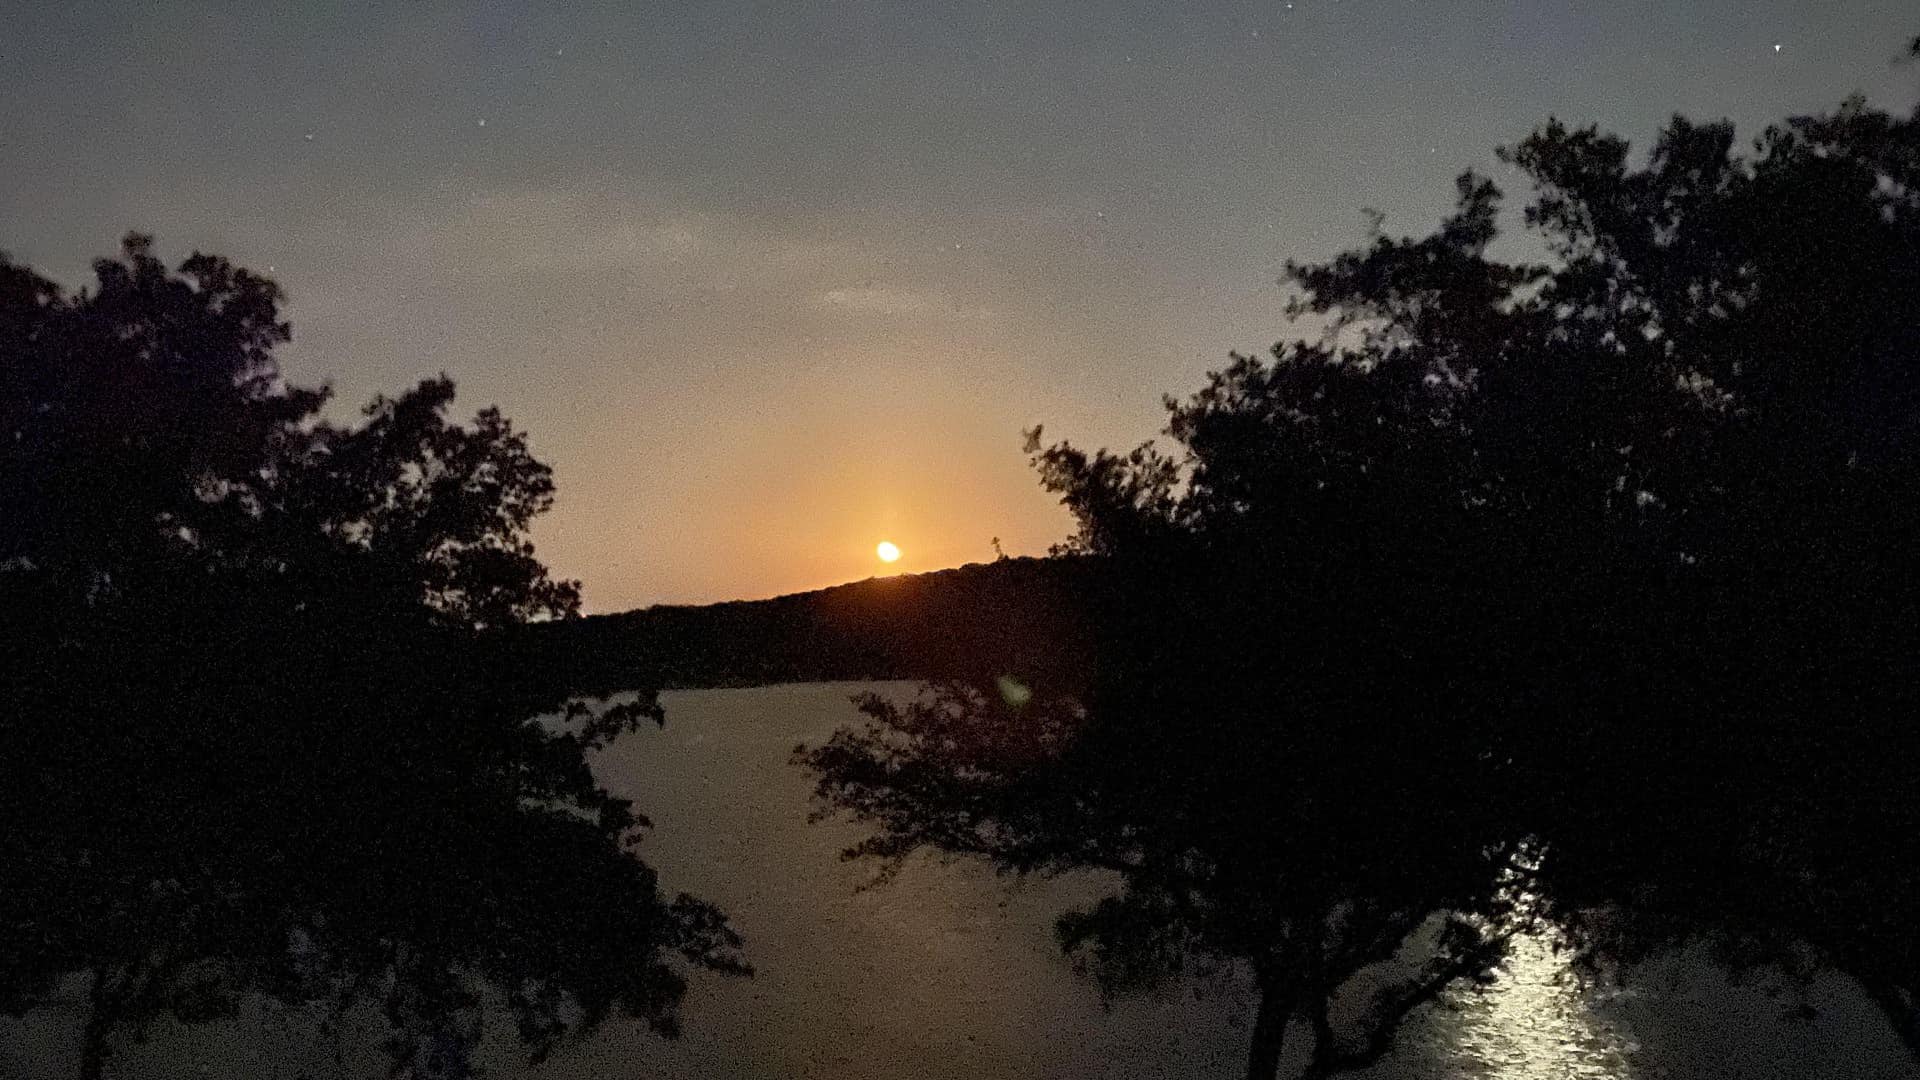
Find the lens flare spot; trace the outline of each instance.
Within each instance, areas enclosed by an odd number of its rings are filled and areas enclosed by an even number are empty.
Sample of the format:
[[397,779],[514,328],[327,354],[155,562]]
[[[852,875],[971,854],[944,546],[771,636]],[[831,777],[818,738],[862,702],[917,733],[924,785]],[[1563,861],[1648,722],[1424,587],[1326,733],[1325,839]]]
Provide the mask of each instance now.
[[1018,709],[1024,706],[1032,699],[1033,691],[1028,685],[1012,675],[1001,675],[996,679],[999,692],[1006,704],[1013,709]]

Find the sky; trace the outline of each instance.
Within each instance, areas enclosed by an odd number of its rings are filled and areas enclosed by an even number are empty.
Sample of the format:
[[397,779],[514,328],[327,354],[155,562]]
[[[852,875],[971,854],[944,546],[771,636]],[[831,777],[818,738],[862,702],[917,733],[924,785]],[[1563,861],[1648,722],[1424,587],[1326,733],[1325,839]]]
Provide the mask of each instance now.
[[[892,572],[926,570],[1047,549],[1071,524],[1028,469],[1020,433],[1035,424],[1082,445],[1131,446],[1159,430],[1162,394],[1190,392],[1234,350],[1261,350],[1288,334],[1281,266],[1363,243],[1373,207],[1391,232],[1424,232],[1442,216],[1462,168],[1487,170],[1517,198],[1525,189],[1491,155],[1550,116],[1607,127],[1643,146],[1670,114],[1735,119],[1746,133],[1775,118],[1829,107],[1853,91],[1903,112],[1920,94],[1920,73],[1893,61],[1920,28],[1912,0],[1717,2],[1542,0],[1044,3],[1032,0],[436,4],[0,2],[0,250],[72,286],[131,229],[152,233],[169,262],[201,249],[268,272],[286,288],[295,335],[282,364],[292,381],[333,386],[341,413],[444,370],[460,383],[462,411],[498,403],[556,471],[559,499],[534,536],[553,570],[582,581],[588,611],[766,596]],[[890,567],[874,557],[881,539],[904,552]]]

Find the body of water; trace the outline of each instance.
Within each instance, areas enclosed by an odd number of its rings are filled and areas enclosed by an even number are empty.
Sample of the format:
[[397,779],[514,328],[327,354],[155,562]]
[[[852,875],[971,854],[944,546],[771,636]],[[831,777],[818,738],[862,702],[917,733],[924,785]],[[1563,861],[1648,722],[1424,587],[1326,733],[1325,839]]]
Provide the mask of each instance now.
[[[615,1023],[533,1071],[516,1061],[504,1039],[483,1054],[486,1076],[554,1080],[1001,1080],[1238,1078],[1243,1067],[1251,1003],[1244,986],[1231,982],[1172,985],[1159,995],[1103,1006],[1093,985],[1073,972],[1052,941],[1055,914],[1098,893],[1097,879],[1012,882],[975,863],[918,862],[886,886],[863,890],[874,867],[841,862],[837,853],[862,833],[847,822],[808,824],[810,782],[788,759],[796,743],[817,744],[857,715],[847,698],[868,685],[814,684],[666,695],[668,726],[624,737],[596,763],[604,783],[635,801],[657,826],[642,850],[668,887],[709,898],[729,912],[759,972],[753,979],[695,976],[686,1004],[684,1037],[669,1043],[632,1024]],[[1821,1018],[1811,1023],[1783,1020],[1781,1003],[1714,978],[1701,966],[1678,960],[1647,972],[1628,991],[1597,995],[1578,990],[1545,942],[1524,943],[1500,983],[1410,1026],[1395,1057],[1365,1075],[1374,1079],[1459,1077],[1541,1080],[1584,1078],[1918,1078],[1880,1018],[1838,983],[1820,987]],[[315,1049],[303,1018],[255,1008],[237,1023],[159,1036],[119,1057],[116,1077],[374,1077],[378,1059],[350,1050],[342,1063]],[[54,1009],[0,1027],[0,1075],[50,1080],[73,1076],[80,1011]]]

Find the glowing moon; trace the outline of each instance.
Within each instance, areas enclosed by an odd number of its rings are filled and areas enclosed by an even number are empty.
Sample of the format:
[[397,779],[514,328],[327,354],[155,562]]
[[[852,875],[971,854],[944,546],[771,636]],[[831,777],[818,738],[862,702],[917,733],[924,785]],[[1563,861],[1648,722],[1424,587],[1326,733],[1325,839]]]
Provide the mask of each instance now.
[[898,561],[901,556],[901,550],[893,543],[889,541],[882,541],[876,547],[876,555],[882,562],[891,563]]

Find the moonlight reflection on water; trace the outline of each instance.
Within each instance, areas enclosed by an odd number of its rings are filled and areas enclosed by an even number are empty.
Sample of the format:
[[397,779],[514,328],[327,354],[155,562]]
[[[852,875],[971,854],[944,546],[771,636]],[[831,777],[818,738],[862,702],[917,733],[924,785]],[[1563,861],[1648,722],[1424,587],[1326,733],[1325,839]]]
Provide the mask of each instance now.
[[1453,1053],[1454,1076],[1496,1078],[1503,1080],[1578,1080],[1640,1077],[1631,1060],[1638,1047],[1611,1023],[1597,1016],[1565,961],[1543,937],[1520,938],[1500,970],[1498,982],[1485,993],[1461,996],[1457,1023],[1437,1041],[1436,1049]]

